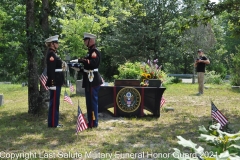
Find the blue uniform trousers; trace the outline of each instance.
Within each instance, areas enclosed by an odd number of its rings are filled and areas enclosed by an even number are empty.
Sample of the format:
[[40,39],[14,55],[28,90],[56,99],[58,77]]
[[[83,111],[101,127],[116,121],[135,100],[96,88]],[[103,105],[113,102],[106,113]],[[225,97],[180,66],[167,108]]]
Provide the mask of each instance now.
[[48,114],[48,127],[57,127],[59,124],[59,110],[60,100],[61,86],[56,86],[56,90],[49,90],[50,92],[50,98]]
[[[98,127],[98,94],[100,87],[101,86],[96,86],[98,87],[91,87],[91,89],[87,90],[86,88],[85,91],[86,103],[87,109],[88,125],[89,128],[94,127]],[[95,120],[93,120],[93,113],[94,111]]]

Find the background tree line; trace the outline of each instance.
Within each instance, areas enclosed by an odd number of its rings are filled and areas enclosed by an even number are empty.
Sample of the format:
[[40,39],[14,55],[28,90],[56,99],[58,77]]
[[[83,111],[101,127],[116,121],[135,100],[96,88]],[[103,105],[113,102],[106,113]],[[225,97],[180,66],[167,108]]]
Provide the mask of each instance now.
[[234,80],[234,84],[240,85],[239,76],[236,71],[240,68],[239,63],[239,30],[239,7],[240,2],[236,0],[224,0],[217,4],[212,3],[208,0],[102,0],[17,0],[13,1],[9,0],[2,0],[0,3],[0,52],[0,81],[10,81],[14,83],[28,82],[29,92],[29,113],[38,113],[38,109],[43,105],[44,90],[39,87],[38,77],[46,66],[45,61],[46,49],[44,45],[44,40],[51,35],[60,34],[60,43],[59,54],[64,61],[68,55],[72,59],[85,56],[87,51],[82,42],[83,32],[90,32],[98,36],[97,42],[98,46],[102,53],[102,63],[100,71],[106,81],[113,81],[113,75],[118,74],[118,66],[128,61],[135,62],[147,61],[149,59],[158,59],[163,68],[166,73],[177,73],[181,74],[194,73],[193,63],[197,56],[196,50],[200,48],[204,50],[211,63],[206,70],[215,71],[223,77],[230,73]]

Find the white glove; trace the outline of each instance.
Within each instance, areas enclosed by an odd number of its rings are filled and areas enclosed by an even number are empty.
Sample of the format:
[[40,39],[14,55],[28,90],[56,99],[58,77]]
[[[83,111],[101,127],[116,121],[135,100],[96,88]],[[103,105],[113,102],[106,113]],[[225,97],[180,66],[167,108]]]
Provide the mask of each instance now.
[[56,90],[56,86],[51,86],[53,87],[49,87],[49,90]]
[[73,63],[78,63],[78,59],[76,59],[74,60],[69,61]]
[[76,67],[70,67],[76,71],[80,71],[80,69]]

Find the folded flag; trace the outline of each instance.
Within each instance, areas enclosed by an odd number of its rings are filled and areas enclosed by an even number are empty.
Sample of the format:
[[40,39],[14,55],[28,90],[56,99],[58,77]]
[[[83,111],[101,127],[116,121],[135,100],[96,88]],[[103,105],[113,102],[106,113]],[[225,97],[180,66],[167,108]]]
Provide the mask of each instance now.
[[76,131],[77,133],[84,130],[88,128],[88,126],[84,117],[83,113],[82,113],[80,108],[78,104],[78,113],[77,124]]
[[70,92],[74,92],[75,88],[74,90],[74,87],[70,81]]
[[162,96],[160,104],[160,108],[163,106],[166,101],[164,97]]
[[227,118],[220,112],[214,104],[215,103],[211,102],[211,115],[213,119],[214,119],[221,124],[221,127],[225,126],[228,122]]
[[70,68],[71,67],[80,68],[84,66],[80,63],[71,63],[71,62],[67,64]]
[[45,89],[46,90],[50,89],[46,86],[47,78],[48,80],[47,73],[47,69],[45,68],[43,72],[39,78],[40,81],[42,85]]
[[68,95],[66,91],[65,90],[64,97],[64,101],[69,102],[67,103],[73,104],[72,100],[71,99]]

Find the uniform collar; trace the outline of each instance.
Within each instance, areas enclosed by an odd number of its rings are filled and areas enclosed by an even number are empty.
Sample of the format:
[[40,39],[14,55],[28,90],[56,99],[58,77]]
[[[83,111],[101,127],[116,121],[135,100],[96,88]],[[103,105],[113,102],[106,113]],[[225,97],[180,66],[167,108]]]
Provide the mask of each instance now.
[[52,48],[49,48],[49,50],[54,52],[55,54],[56,52],[56,50]]
[[95,49],[96,47],[96,45],[94,44],[92,45],[89,47],[88,46],[88,50]]

